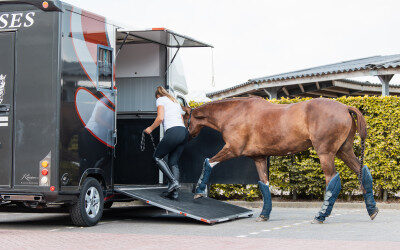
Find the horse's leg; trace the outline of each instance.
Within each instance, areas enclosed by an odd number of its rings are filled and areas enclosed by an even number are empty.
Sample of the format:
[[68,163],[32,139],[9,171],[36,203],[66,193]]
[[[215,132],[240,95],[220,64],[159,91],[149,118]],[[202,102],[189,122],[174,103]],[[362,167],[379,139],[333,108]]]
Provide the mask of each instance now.
[[[366,206],[367,211],[372,221],[375,218],[379,211],[380,210],[376,207],[376,203],[374,199],[373,190],[373,180],[367,165],[364,165],[361,170],[361,180],[363,192],[364,199]],[[361,164],[355,155],[353,150],[353,146],[354,134],[349,136],[345,142],[339,150],[336,156],[343,161],[346,165],[356,173],[359,178],[360,174],[360,168]]]
[[271,194],[269,188],[269,181],[267,173],[267,168],[266,159],[265,157],[261,157],[259,158],[254,158],[255,163],[259,177],[260,181],[258,182],[259,188],[262,194],[263,198],[263,202],[264,202],[261,214],[260,215],[257,220],[258,221],[267,221],[269,218],[272,208]]
[[210,177],[212,170],[213,167],[220,162],[224,161],[232,158],[236,156],[231,151],[229,145],[230,144],[225,144],[225,145],[215,156],[210,159],[206,158],[204,162],[202,172],[197,184],[195,191],[195,194],[194,199],[200,198],[206,196],[206,187]]
[[326,217],[330,215],[334,204],[340,192],[341,188],[341,182],[340,178],[339,173],[336,172],[334,164],[334,160],[335,154],[320,154],[319,156],[322,169],[324,173],[326,182],[326,190],[323,204],[320,210],[317,215],[314,219],[313,223],[323,223]]

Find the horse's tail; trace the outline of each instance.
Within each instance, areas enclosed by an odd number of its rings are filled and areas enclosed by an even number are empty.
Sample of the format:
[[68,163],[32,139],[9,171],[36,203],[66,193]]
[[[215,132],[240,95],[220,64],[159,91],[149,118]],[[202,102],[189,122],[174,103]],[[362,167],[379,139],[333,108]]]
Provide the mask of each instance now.
[[363,142],[365,140],[367,136],[367,124],[365,119],[361,112],[356,108],[354,107],[348,107],[350,114],[352,114],[356,115],[357,123],[357,130]]
[[367,124],[365,119],[361,112],[356,108],[354,107],[348,107],[350,114],[356,114],[357,124],[356,128],[361,138],[361,156],[359,160],[360,160],[360,168],[358,176],[360,183],[361,187],[362,185],[362,178],[361,178],[364,159],[365,144],[365,140],[367,136]]

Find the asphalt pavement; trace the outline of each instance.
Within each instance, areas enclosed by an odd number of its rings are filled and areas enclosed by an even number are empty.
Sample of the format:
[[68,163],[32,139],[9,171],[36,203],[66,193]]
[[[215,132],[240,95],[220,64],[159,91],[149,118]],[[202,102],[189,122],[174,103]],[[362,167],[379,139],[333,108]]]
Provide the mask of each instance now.
[[212,225],[208,225],[185,217],[169,213],[164,210],[147,206],[133,206],[131,207],[117,207],[106,210],[100,223],[96,227],[84,228],[73,226],[65,210],[50,210],[44,213],[27,213],[13,209],[0,209],[0,248],[14,249],[18,248],[22,249],[39,248],[44,249],[56,247],[60,249],[198,249],[241,249],[245,248],[254,249],[372,249],[400,249],[400,210],[382,209],[375,220],[371,221],[365,209],[350,209],[334,208],[332,214],[323,225],[310,224],[318,208],[288,208],[274,207],[270,221],[266,222],[255,222],[260,209],[253,209],[255,213],[254,217],[241,219]]

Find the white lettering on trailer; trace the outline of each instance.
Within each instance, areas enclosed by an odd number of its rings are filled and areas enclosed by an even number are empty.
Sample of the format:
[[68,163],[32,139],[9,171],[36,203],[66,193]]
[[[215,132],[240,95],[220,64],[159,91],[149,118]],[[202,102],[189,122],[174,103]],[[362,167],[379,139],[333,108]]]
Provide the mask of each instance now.
[[12,14],[11,26],[10,24],[9,28],[17,28],[21,27],[22,23],[21,22],[21,17],[24,15],[21,13],[15,13],[17,14]]
[[7,13],[0,15],[0,29],[11,28],[18,28],[23,27],[28,28],[32,26],[35,22],[34,17],[36,13],[34,12],[29,12],[27,13],[13,13],[11,14]]
[[0,117],[0,122],[8,122],[9,119],[8,116],[2,116],[4,117]]
[[35,16],[35,12],[30,12],[26,14],[26,19],[29,23],[29,24],[26,22],[25,21],[24,27],[31,27],[34,23],[33,15],[34,16]]
[[8,123],[0,123],[0,127],[8,127],[9,126]]
[[5,93],[5,87],[6,81],[5,81],[7,76],[2,74],[0,76],[0,105],[3,101],[3,100]]
[[8,22],[6,18],[10,17],[9,16],[9,14],[4,14],[0,16],[0,24],[1,22],[0,28],[2,29],[7,27],[8,26]]

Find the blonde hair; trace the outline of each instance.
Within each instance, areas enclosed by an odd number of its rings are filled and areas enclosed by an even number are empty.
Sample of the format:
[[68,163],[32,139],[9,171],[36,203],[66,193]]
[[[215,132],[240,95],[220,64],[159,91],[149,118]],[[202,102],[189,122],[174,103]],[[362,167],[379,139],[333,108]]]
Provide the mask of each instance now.
[[162,97],[166,96],[167,97],[172,101],[176,103],[178,103],[178,101],[169,93],[168,92],[164,87],[160,86],[158,86],[155,93],[155,97],[157,98],[157,96]]

